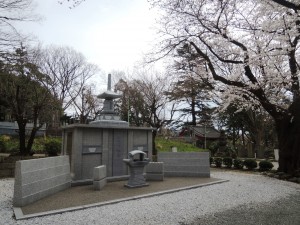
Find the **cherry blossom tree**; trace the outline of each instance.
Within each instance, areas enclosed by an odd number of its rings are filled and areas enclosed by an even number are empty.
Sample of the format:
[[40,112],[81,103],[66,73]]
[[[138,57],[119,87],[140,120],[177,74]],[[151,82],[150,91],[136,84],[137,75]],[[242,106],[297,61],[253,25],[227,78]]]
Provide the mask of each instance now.
[[156,58],[168,56],[178,56],[178,49],[185,49],[181,54],[182,61],[187,61],[194,66],[189,69],[209,82],[214,82],[215,88],[222,92],[223,103],[228,105],[234,100],[244,104],[239,107],[250,108],[263,107],[274,120],[276,127],[280,152],[279,171],[293,173],[300,169],[300,104],[299,71],[300,5],[298,1],[260,0],[173,0],[151,0],[153,6],[161,9],[160,32],[162,39],[158,44],[160,48],[155,53]]

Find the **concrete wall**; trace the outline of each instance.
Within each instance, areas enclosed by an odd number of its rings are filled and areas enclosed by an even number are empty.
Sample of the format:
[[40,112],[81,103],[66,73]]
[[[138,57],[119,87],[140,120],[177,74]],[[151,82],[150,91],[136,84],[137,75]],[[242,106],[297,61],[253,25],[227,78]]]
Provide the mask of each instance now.
[[164,176],[178,176],[201,177],[210,177],[209,152],[164,152],[162,153],[158,153],[157,160],[159,162],[164,162]]
[[52,157],[40,159],[25,160],[17,161],[15,171],[14,197],[13,204],[17,207],[21,207],[60,191],[69,188],[71,185],[70,169],[69,158],[68,156],[60,156],[56,157]]
[[163,162],[150,162],[145,168],[146,176],[146,180],[149,181],[163,181],[164,179],[164,167]]

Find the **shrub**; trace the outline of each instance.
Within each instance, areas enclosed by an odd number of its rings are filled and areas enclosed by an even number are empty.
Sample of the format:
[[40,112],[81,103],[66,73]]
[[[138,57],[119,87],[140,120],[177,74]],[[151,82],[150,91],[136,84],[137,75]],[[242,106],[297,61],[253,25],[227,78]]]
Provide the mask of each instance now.
[[220,157],[216,157],[214,158],[214,162],[216,166],[217,167],[221,167],[222,165],[222,158]]
[[267,171],[271,170],[274,166],[270,161],[264,160],[262,161],[260,161],[259,164],[259,170],[262,171]]
[[152,160],[153,162],[157,162],[157,155],[152,155]]
[[217,151],[219,146],[217,141],[213,141],[215,142],[211,142],[208,147],[208,148],[210,151],[212,156],[214,156]]
[[33,144],[32,149],[33,152],[36,153],[45,153],[45,142],[47,142],[44,137],[36,137]]
[[245,161],[244,159],[244,163],[245,167],[249,170],[252,170],[256,168],[257,167],[257,163],[255,159],[246,159]]
[[211,157],[209,158],[210,162],[210,166],[211,165],[215,162],[214,161],[213,157]]
[[237,158],[238,159],[234,159],[233,161],[233,164],[234,168],[239,169],[243,169],[243,167],[244,165],[242,160]]
[[230,157],[227,157],[223,158],[223,163],[227,168],[231,168],[233,163],[233,159]]
[[233,146],[229,144],[228,144],[225,149],[225,155],[229,157],[226,157],[226,158],[230,157],[235,158],[237,157],[237,155],[236,151],[235,151]]
[[50,139],[46,141],[44,145],[45,151],[47,152],[48,156],[56,156],[60,153],[61,149],[61,141],[57,139]]
[[6,145],[6,141],[5,138],[6,140],[5,136],[0,136],[0,152],[6,152],[7,148]]

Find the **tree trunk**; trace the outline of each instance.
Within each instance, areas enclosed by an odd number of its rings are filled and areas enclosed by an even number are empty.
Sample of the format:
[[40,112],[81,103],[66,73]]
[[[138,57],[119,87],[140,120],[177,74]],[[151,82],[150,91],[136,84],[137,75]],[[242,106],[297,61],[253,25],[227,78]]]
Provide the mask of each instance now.
[[245,131],[243,127],[242,130],[242,149],[243,147],[242,151],[242,155],[240,156],[244,157],[248,157],[248,152],[246,148],[245,135]]
[[155,156],[157,155],[157,150],[155,144],[155,139],[157,134],[157,130],[153,130],[152,135],[152,155],[156,155]]
[[237,140],[236,130],[234,126],[233,128],[232,142],[232,145],[235,150],[236,148],[236,138]]
[[25,156],[29,154],[28,152],[27,154],[26,143],[26,123],[22,122],[24,121],[19,121],[17,120],[19,131],[18,130],[19,138],[19,146],[20,154],[23,156]]
[[255,146],[254,148],[256,153],[256,157],[260,159],[264,158],[264,149],[262,143],[262,131],[263,130],[259,129],[258,130],[257,129],[255,133],[254,131],[254,140]]
[[293,174],[300,170],[300,112],[300,100],[297,105],[297,109],[289,115],[286,116],[281,119],[276,120],[276,127],[278,136],[279,154],[279,166],[278,171],[284,172],[286,173]]
[[191,106],[192,121],[191,125],[197,126],[196,125],[197,122],[196,117],[196,105],[195,98],[194,96],[192,97]]
[[27,149],[28,154],[30,154],[32,152],[32,148],[36,134],[38,130],[38,128],[34,127],[31,132],[30,136],[28,140],[26,149]]

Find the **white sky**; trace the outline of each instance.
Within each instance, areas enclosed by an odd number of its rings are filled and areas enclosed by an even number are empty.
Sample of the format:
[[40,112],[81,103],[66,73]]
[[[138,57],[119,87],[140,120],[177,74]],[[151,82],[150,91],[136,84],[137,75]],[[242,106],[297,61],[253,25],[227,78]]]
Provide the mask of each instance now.
[[40,42],[44,45],[54,44],[64,46],[70,46],[84,55],[89,62],[97,64],[106,74],[114,70],[120,70],[124,71],[131,70],[137,61],[142,60],[143,54],[150,50],[155,37],[155,31],[153,27],[155,23],[155,14],[146,0],[87,0],[75,8],[69,9],[70,3],[59,4],[57,0],[36,0],[37,6],[35,11],[45,18],[42,22],[27,24],[22,24],[23,32],[34,34]]

